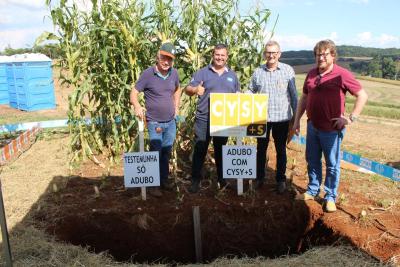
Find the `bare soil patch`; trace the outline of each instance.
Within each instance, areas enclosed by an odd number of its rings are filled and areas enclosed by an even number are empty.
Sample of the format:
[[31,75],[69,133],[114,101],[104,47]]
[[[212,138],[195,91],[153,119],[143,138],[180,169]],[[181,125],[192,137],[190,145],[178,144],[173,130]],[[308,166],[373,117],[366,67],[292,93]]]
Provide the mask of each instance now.
[[[342,200],[338,205],[338,212],[331,214],[324,213],[320,201],[300,202],[294,200],[294,196],[298,191],[303,192],[306,185],[306,172],[303,153],[298,146],[288,152],[291,158],[296,158],[296,165],[289,164],[288,174],[293,173],[294,177],[290,192],[280,195],[275,192],[273,149],[269,151],[271,159],[269,163],[268,182],[261,190],[255,192],[246,187],[245,196],[237,196],[235,189],[218,191],[213,178],[215,174],[210,162],[206,163],[205,170],[211,170],[205,178],[200,194],[190,195],[187,190],[190,182],[183,178],[189,170],[181,170],[183,175],[174,177],[177,186],[174,192],[165,192],[162,198],[149,197],[147,201],[140,200],[140,189],[124,189],[123,182],[122,166],[115,168],[108,174],[101,168],[87,161],[73,176],[64,177],[65,187],[44,197],[41,202],[45,209],[40,209],[34,216],[36,223],[49,234],[53,234],[57,239],[77,245],[88,246],[94,252],[108,251],[116,260],[123,261],[132,260],[136,262],[174,262],[187,263],[195,261],[193,233],[192,210],[194,206],[200,206],[202,231],[204,260],[211,261],[222,256],[229,257],[246,255],[252,257],[258,256],[273,257],[306,251],[310,246],[340,244],[350,244],[362,249],[379,260],[388,261],[400,253],[400,216],[397,202],[387,209],[370,210],[369,207],[379,208],[376,202],[364,195],[352,191],[352,172],[344,170],[341,192],[348,194],[347,201]],[[393,194],[398,196],[400,190],[397,186]],[[368,215],[361,217],[361,210],[366,210]],[[234,189],[236,185],[234,180],[230,183]],[[96,193],[95,187],[99,189],[100,194]]]

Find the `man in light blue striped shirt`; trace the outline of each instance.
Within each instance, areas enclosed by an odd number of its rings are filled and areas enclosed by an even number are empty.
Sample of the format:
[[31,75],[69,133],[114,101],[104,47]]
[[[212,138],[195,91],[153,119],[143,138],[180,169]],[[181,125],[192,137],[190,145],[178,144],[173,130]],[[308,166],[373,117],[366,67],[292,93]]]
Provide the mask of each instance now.
[[280,194],[286,191],[286,176],[285,174],[287,161],[286,148],[286,141],[288,136],[289,122],[294,116],[297,106],[297,92],[295,82],[295,74],[292,67],[279,61],[281,54],[279,42],[274,41],[270,41],[265,45],[264,56],[266,60],[266,64],[262,65],[256,69],[251,78],[249,86],[249,91],[253,93],[264,93],[269,95],[268,112],[267,129],[266,138],[257,138],[257,172],[256,189],[261,188],[264,183],[265,177],[266,152],[267,150],[271,130],[274,141],[276,150],[276,175],[277,189]]

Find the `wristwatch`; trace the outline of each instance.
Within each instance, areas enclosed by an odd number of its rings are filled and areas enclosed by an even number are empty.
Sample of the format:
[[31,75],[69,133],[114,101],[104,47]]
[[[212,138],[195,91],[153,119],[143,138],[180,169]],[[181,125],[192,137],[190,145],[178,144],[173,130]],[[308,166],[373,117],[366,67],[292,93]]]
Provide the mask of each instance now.
[[349,118],[352,123],[355,122],[358,118],[358,117],[352,114],[350,114]]

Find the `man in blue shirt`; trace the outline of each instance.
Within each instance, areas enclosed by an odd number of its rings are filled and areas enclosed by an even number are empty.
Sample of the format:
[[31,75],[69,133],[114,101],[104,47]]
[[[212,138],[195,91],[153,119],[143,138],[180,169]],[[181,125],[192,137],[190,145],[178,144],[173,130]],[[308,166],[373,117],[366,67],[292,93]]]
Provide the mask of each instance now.
[[200,189],[201,172],[207,152],[209,144],[212,138],[214,147],[214,155],[217,171],[218,181],[222,189],[226,184],[222,174],[222,146],[227,143],[227,137],[216,137],[218,136],[211,137],[209,131],[209,93],[234,93],[240,91],[240,86],[236,73],[230,69],[226,65],[228,58],[228,47],[222,44],[218,44],[213,50],[212,63],[196,72],[193,77],[190,83],[185,89],[186,94],[190,96],[197,95],[198,99],[195,124],[195,142],[192,163],[192,183],[189,189],[190,193],[197,193]]
[[263,93],[269,95],[267,129],[266,138],[257,138],[257,171],[256,188],[260,188],[263,185],[265,176],[266,152],[268,147],[269,137],[272,130],[276,152],[276,179],[278,192],[282,194],[286,189],[286,166],[287,162],[286,147],[286,141],[288,136],[289,122],[292,118],[297,108],[297,92],[295,84],[295,74],[293,68],[286,64],[279,62],[281,53],[279,44],[275,41],[270,41],[265,45],[264,56],[266,60],[266,64],[262,65],[256,69],[251,78],[249,86],[249,91],[253,93]]
[[[179,77],[176,69],[173,68],[173,61],[175,58],[175,49],[172,43],[164,43],[161,47],[157,54],[156,61],[156,65],[148,68],[142,73],[131,92],[130,97],[130,101],[134,108],[135,114],[140,120],[146,120],[150,141],[150,151],[158,151],[160,156],[160,183],[162,189],[172,189],[172,185],[168,182],[169,166],[169,161],[174,140],[176,136],[176,128],[175,117],[178,113],[181,92],[180,88]],[[141,106],[138,100],[138,93],[144,92],[145,103],[145,107]],[[148,192],[157,197],[163,195],[157,187]]]

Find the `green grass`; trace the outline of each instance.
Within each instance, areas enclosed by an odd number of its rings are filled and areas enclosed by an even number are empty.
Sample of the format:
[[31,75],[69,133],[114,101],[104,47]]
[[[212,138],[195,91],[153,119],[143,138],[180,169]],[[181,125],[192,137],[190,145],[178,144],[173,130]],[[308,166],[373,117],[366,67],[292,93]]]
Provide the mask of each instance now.
[[[364,115],[376,117],[393,119],[400,120],[400,108],[392,108],[383,106],[371,105],[367,104],[362,111],[362,115]],[[353,109],[354,104],[352,103],[347,103],[346,106],[346,112],[350,114]]]
[[356,78],[360,80],[363,80],[376,82],[388,84],[400,86],[400,81],[398,80],[392,80],[380,78],[370,77],[366,76],[362,76],[356,75]]

